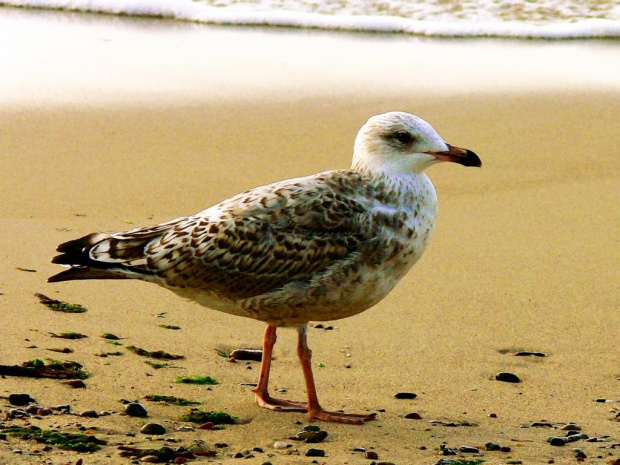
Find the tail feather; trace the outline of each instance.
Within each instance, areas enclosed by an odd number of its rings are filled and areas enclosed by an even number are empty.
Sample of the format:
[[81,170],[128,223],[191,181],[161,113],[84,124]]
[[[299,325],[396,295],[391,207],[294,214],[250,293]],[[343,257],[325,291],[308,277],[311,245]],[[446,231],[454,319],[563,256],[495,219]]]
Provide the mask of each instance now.
[[99,269],[84,267],[72,267],[48,278],[47,283],[53,283],[74,280],[99,279],[129,279],[129,277]]
[[47,282],[58,282],[72,280],[97,279],[124,279],[151,276],[153,272],[145,268],[146,261],[143,250],[154,235],[143,235],[143,237],[116,237],[101,233],[92,233],[86,236],[60,244],[56,250],[61,253],[52,259],[52,263],[71,266],[71,268],[50,277]]

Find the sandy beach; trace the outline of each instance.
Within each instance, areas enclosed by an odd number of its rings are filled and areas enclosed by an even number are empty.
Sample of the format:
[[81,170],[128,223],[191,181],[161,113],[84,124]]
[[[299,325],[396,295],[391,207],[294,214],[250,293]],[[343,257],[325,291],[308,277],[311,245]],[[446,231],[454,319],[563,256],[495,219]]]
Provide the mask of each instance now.
[[[1,229],[0,306],[0,365],[19,365],[34,358],[77,361],[90,373],[84,389],[73,389],[61,380],[5,376],[0,381],[0,396],[25,392],[46,408],[68,403],[74,413],[11,419],[8,399],[0,399],[0,426],[29,425],[79,432],[80,427],[109,443],[93,454],[80,454],[10,437],[0,440],[0,463],[132,463],[116,450],[121,443],[141,448],[180,447],[201,439],[218,454],[191,463],[371,464],[356,447],[376,451],[379,463],[434,464],[443,457],[440,447],[473,446],[481,450],[450,458],[498,464],[574,463],[577,447],[594,463],[608,464],[620,459],[620,349],[620,243],[620,187],[618,116],[620,112],[620,81],[609,72],[609,58],[620,51],[618,42],[435,41],[312,32],[217,28],[164,22],[0,9],[0,23],[14,26],[5,63],[16,74],[0,76]],[[378,413],[378,420],[359,426],[320,423],[328,438],[317,445],[290,440],[308,421],[303,414],[269,412],[254,405],[250,384],[258,379],[258,362],[230,363],[216,348],[260,347],[264,324],[208,310],[150,284],[130,281],[97,281],[48,284],[45,279],[59,270],[50,261],[58,243],[95,231],[118,231],[192,214],[241,191],[278,180],[349,166],[355,134],[369,116],[389,110],[406,110],[427,119],[449,143],[474,150],[483,160],[482,170],[440,165],[427,171],[439,194],[440,218],[428,252],[391,295],[375,307],[353,318],[328,323],[334,330],[309,329],[319,395],[326,408]],[[304,399],[305,391],[295,351],[295,332],[280,331],[270,384],[291,399]],[[200,401],[199,409],[226,411],[240,420],[220,430],[176,431],[189,408],[145,401],[153,393]],[[185,356],[157,370],[125,347],[131,345]],[[600,442],[577,441],[560,448],[547,443],[547,436],[565,436],[569,421]],[[86,314],[54,312],[41,304],[35,293],[88,307]],[[122,399],[141,401],[149,411],[148,419],[122,415]],[[220,383],[211,387],[176,384],[176,376],[210,375]],[[140,428],[150,420],[168,428],[164,436],[142,435]],[[517,384],[495,381],[497,372],[514,372],[522,381]],[[89,337],[73,341],[50,337],[70,330]],[[489,441],[511,448],[506,452],[484,450]],[[88,409],[111,414],[88,419],[79,415]],[[111,346],[102,333],[120,335],[120,346]],[[325,451],[325,457],[305,457],[311,446]],[[397,392],[416,392],[414,400],[394,399]],[[364,63],[364,50],[370,50],[377,63]],[[520,351],[541,352],[545,357],[513,355]],[[273,449],[275,440],[289,443],[288,450]],[[252,458],[231,458],[257,448]],[[323,65],[318,51],[330,47]],[[67,354],[48,351],[67,347],[74,351]],[[529,427],[534,422],[550,423],[551,427]],[[121,356],[97,356],[119,350]],[[415,411],[422,419],[404,418]]]

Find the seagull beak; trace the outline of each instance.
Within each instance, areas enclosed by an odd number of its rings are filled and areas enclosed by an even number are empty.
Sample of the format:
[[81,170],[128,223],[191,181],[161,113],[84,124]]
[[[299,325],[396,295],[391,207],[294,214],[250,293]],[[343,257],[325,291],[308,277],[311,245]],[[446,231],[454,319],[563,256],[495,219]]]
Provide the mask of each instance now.
[[438,160],[443,161],[454,162],[469,167],[471,166],[476,167],[481,167],[482,164],[480,158],[472,151],[447,144],[448,147],[448,151],[438,152],[427,152]]

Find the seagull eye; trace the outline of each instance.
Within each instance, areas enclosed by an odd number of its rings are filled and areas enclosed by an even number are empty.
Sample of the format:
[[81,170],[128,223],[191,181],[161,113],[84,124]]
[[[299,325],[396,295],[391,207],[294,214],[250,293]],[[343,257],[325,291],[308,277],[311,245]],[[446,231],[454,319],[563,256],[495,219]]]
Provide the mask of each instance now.
[[400,142],[404,144],[408,144],[412,142],[413,138],[413,136],[409,133],[404,131],[400,131],[396,133],[395,133],[393,137]]

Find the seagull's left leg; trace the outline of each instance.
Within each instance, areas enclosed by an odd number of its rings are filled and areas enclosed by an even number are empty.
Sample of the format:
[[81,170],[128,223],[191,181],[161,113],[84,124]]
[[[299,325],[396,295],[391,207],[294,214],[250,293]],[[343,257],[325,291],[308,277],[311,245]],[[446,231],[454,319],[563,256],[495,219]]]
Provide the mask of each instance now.
[[298,354],[305,379],[308,398],[307,411],[310,419],[317,419],[327,421],[351,424],[362,424],[366,421],[375,419],[376,414],[348,414],[341,412],[336,412],[326,411],[320,406],[315,386],[311,363],[312,353],[307,344],[307,324],[298,328]]
[[277,339],[276,332],[278,328],[269,324],[265,331],[264,338],[262,359],[258,385],[254,390],[256,403],[261,407],[273,410],[282,411],[303,412],[307,411],[306,403],[273,398],[269,394],[268,387],[273,348]]

